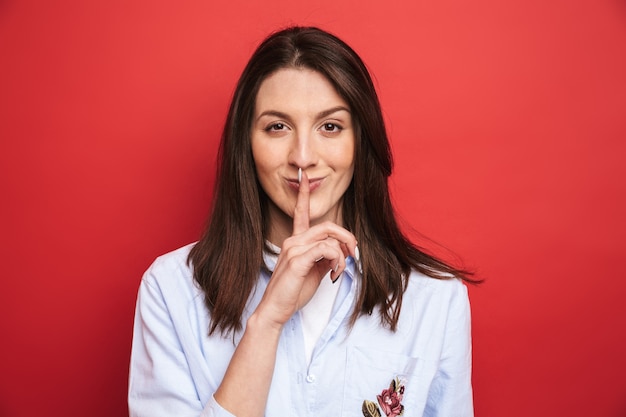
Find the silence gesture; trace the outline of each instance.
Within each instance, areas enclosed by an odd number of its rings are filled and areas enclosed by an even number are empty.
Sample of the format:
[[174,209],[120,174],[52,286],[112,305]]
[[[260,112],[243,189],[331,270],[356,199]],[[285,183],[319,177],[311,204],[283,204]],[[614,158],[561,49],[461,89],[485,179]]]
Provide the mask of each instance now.
[[280,255],[271,279],[260,306],[272,323],[281,326],[298,310],[304,306],[313,296],[322,278],[330,271],[330,279],[335,281],[346,267],[345,258],[351,255],[355,256],[356,248],[356,239],[353,234],[335,223],[328,221],[310,227],[310,184],[306,172],[302,171],[298,176],[300,183],[293,218],[293,229],[292,236],[284,240]]

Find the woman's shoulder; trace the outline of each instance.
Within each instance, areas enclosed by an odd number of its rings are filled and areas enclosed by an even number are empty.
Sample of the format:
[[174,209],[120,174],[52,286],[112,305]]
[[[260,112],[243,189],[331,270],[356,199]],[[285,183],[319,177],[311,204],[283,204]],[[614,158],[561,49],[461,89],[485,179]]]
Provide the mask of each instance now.
[[161,288],[166,288],[174,286],[178,286],[193,287],[193,275],[192,268],[188,262],[188,256],[191,249],[195,243],[192,243],[157,257],[149,267],[145,273],[142,280],[145,285],[155,286]]
[[155,259],[150,268],[174,268],[178,267],[183,264],[187,266],[187,261],[189,254],[195,243],[191,243],[189,244],[159,256]]
[[433,296],[450,299],[453,298],[467,298],[467,288],[461,279],[449,274],[442,274],[439,278],[434,278],[416,270],[412,270],[406,287],[405,294],[410,297],[417,296]]
[[427,334],[444,334],[447,328],[452,322],[454,327],[468,323],[470,315],[470,305],[467,287],[461,279],[451,276],[438,278],[434,278],[417,271],[412,271],[403,297],[400,327],[410,334],[414,334],[428,327]]

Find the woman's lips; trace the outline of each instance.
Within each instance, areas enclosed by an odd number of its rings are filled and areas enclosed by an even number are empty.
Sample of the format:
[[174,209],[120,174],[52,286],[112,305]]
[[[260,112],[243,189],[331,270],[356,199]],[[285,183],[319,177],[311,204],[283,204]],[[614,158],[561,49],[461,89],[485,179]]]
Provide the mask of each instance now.
[[[309,179],[309,186],[310,192],[312,192],[321,186],[322,182],[323,182],[324,178],[311,178],[313,179]],[[287,180],[289,187],[296,191],[300,190],[299,189],[299,184],[297,179],[291,179]]]

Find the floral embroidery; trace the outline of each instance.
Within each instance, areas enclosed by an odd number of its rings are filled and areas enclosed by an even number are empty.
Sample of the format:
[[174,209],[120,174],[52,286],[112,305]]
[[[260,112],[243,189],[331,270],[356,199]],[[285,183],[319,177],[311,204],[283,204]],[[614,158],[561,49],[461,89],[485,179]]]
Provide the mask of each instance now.
[[405,388],[403,383],[396,377],[391,383],[388,389],[384,389],[377,397],[379,408],[374,401],[363,400],[362,410],[364,417],[382,417],[381,408],[386,417],[395,417],[403,415],[404,407],[401,403]]

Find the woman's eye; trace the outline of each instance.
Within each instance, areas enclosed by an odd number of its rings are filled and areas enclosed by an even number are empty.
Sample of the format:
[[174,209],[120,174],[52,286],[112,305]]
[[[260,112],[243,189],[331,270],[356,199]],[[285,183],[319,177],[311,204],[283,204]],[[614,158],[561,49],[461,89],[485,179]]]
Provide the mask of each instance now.
[[266,131],[281,131],[285,129],[285,125],[281,123],[276,123],[269,125],[266,129]]
[[339,132],[341,129],[341,127],[333,123],[325,123],[322,127],[325,132]]

